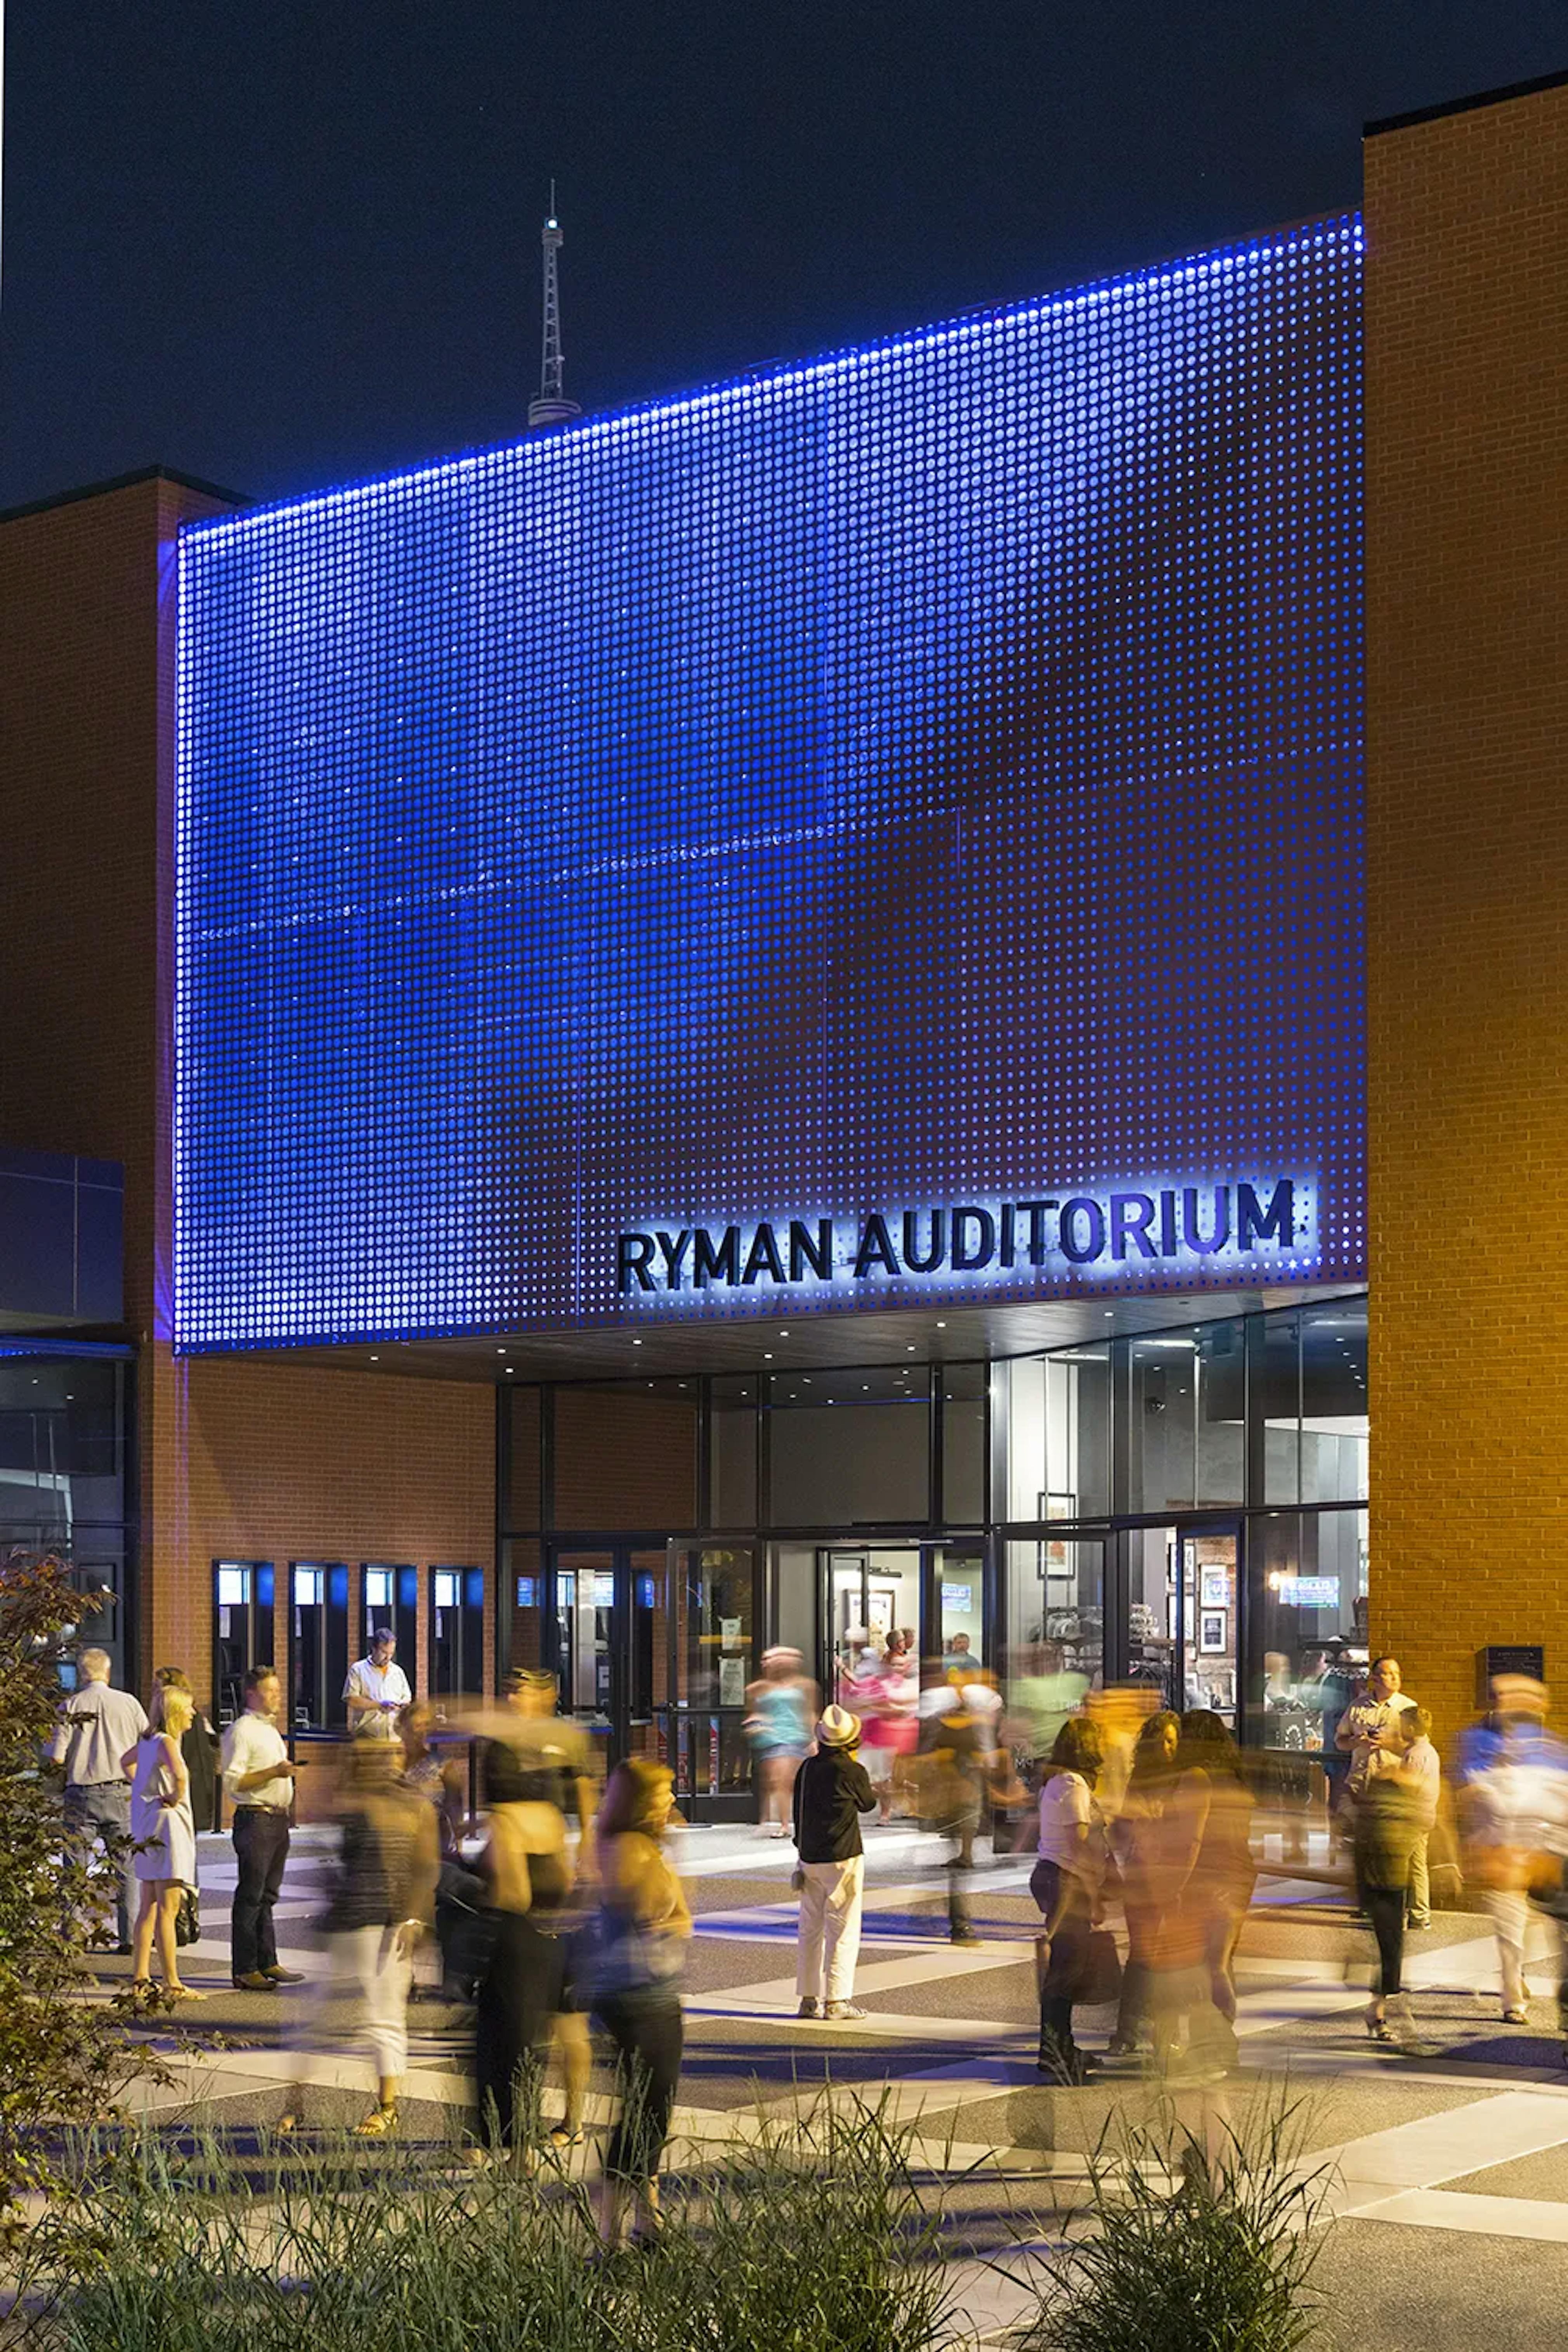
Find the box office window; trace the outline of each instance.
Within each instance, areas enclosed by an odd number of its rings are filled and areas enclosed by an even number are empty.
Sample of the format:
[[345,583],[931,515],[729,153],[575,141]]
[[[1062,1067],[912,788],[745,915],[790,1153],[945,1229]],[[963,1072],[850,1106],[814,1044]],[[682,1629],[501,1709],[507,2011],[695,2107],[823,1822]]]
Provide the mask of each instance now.
[[289,1719],[284,1730],[298,1733],[321,1733],[342,1729],[346,1724],[346,1706],[342,1694],[349,1663],[348,1569],[342,1563],[294,1562],[290,1570],[289,1643],[288,1686]]

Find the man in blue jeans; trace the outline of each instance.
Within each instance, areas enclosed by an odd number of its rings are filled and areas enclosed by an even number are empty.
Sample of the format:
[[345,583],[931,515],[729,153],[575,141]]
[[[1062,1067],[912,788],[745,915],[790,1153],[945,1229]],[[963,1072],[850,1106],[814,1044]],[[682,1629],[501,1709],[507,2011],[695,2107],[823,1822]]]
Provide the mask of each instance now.
[[261,1992],[304,1979],[279,1964],[273,1913],[282,1881],[289,1843],[289,1812],[292,1803],[294,1770],[275,1720],[280,1699],[279,1678],[271,1667],[252,1668],[245,1683],[245,1713],[228,1728],[224,1740],[224,1787],[233,1809],[232,1836],[238,1865],[231,1920],[232,1975],[236,1988]]
[[63,1771],[64,1807],[68,1822],[89,1825],[102,1838],[116,1874],[117,1950],[130,1953],[134,1868],[130,1835],[131,1785],[121,1760],[148,1729],[146,1715],[135,1696],[110,1686],[110,1659],[102,1649],[88,1648],[79,1654],[80,1686],[62,1702],[59,1724],[50,1747],[50,1760]]

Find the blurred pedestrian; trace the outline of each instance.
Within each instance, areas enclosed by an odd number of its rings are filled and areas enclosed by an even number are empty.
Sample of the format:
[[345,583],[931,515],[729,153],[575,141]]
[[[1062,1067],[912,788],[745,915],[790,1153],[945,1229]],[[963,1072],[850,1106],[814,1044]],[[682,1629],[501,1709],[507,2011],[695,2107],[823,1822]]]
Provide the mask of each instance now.
[[232,1977],[236,1988],[259,1991],[303,1980],[301,1973],[282,1968],[278,1958],[274,1916],[288,1856],[295,1769],[275,1721],[281,1696],[278,1675],[270,1666],[257,1666],[244,1677],[244,1710],[223,1736],[224,1790],[232,1810],[231,1833],[237,1866],[231,1920]]
[[910,1639],[905,1633],[896,1632],[889,1636],[876,1681],[868,1686],[862,1716],[861,1760],[878,1797],[879,1823],[889,1822],[895,1803],[907,1799],[908,1763],[918,1740],[919,1675]]
[[220,1737],[211,1720],[197,1704],[188,1675],[178,1667],[167,1666],[157,1669],[154,1678],[154,1709],[151,1719],[156,1720],[156,1696],[159,1689],[174,1688],[186,1693],[192,1699],[192,1719],[181,1740],[182,1753],[189,1777],[192,1817],[197,1834],[219,1829],[218,1801]]
[[861,1727],[856,1716],[835,1705],[826,1709],[816,1727],[816,1752],[804,1760],[796,1774],[793,1794],[795,1840],[799,1856],[800,1895],[796,1986],[800,2018],[846,2021],[865,2016],[851,2000],[861,1935],[864,1865],[859,1814],[876,1810],[878,1797],[856,1751]]
[[1206,1833],[1211,1805],[1211,1784],[1200,1743],[1179,1728],[1174,1754],[1157,1810],[1151,1812],[1142,1841],[1143,1878],[1153,1923],[1149,1937],[1148,2011],[1156,2068],[1167,2076],[1182,2069],[1188,2080],[1216,2072],[1216,2019],[1211,1998],[1207,1923],[1194,1880]]
[[[1429,1727],[1423,1710],[1409,1706],[1393,1712],[1373,1735],[1355,1802],[1353,1854],[1358,1899],[1375,1936],[1378,1958],[1377,1980],[1366,2016],[1368,2033],[1377,2042],[1413,2042],[1414,2033],[1402,1982],[1404,1942],[1415,1847],[1429,1817],[1426,1807],[1427,1767],[1411,1753]],[[1393,2024],[1388,2014],[1391,2002],[1395,2005]]]
[[[598,1800],[598,1778],[591,1737],[581,1724],[559,1712],[560,1688],[556,1675],[545,1669],[515,1670],[506,1676],[503,1710],[495,1724],[496,1736],[510,1751],[524,1776],[528,1801],[554,1804],[568,1821],[574,1813],[577,1824],[576,1877],[591,1878],[595,1867],[593,1829]],[[481,1752],[481,1780],[489,1770],[489,1748]]]
[[811,1744],[811,1726],[816,1716],[816,1689],[804,1675],[801,1652],[780,1644],[763,1652],[761,1675],[746,1690],[744,1727],[754,1751],[761,1785],[758,1835],[784,1838],[788,1832],[795,1776]]
[[966,1881],[975,1867],[974,1842],[980,1829],[987,1783],[996,1763],[1000,1696],[980,1682],[961,1682],[951,1673],[942,1677],[948,1693],[947,1703],[924,1715],[920,1729],[921,1814],[932,1830],[948,1843],[948,1909],[950,1941],[965,1947],[981,1941],[973,1927]]
[[479,1983],[476,2011],[476,2074],[481,2130],[505,2150],[518,2149],[542,2137],[538,2102],[552,2042],[561,2050],[565,2093],[563,2123],[549,2135],[557,2149],[578,2144],[592,2060],[584,2017],[578,2013],[571,1983],[569,1927],[574,1873],[561,1806],[531,1793],[531,1779],[516,1758],[499,1747],[487,1759],[488,1839],[481,1866],[493,1921],[488,1961]]
[[[1458,1815],[1466,1877],[1477,1889],[1492,1923],[1498,1947],[1504,2021],[1521,2024],[1529,2021],[1526,1950],[1531,1916],[1531,1892],[1535,1884],[1548,1898],[1539,1915],[1552,1922],[1552,1942],[1561,1948],[1562,1856],[1568,1841],[1568,1747],[1547,1727],[1547,1688],[1533,1677],[1510,1675],[1495,1677],[1489,1691],[1492,1705],[1487,1717],[1460,1735],[1454,1758]],[[1568,1986],[1563,1985],[1559,1957],[1559,2016],[1568,2032]]]
[[1066,2084],[1082,2083],[1095,2063],[1078,2048],[1073,2040],[1073,2008],[1081,1992],[1089,1937],[1099,1911],[1109,1858],[1105,1825],[1094,1795],[1104,1757],[1099,1729],[1086,1717],[1073,1717],[1058,1733],[1039,1798],[1038,1857],[1030,1879],[1030,1892],[1043,1917],[1043,1932],[1037,1945],[1037,1973],[1040,2007],[1038,2072],[1048,2079]]
[[402,1781],[432,1807],[436,1824],[439,1859],[435,1916],[437,1976],[433,1986],[414,1986],[410,1998],[468,1999],[480,1965],[478,1948],[482,1934],[472,1926],[485,1902],[482,1880],[463,1861],[458,1834],[466,1796],[462,1768],[449,1749],[444,1754],[431,1743],[437,1716],[430,1700],[415,1698],[403,1709],[397,1722]]
[[90,1827],[101,1841],[116,1879],[117,1950],[123,1955],[132,1952],[132,1917],[138,1892],[131,1840],[131,1786],[121,1761],[147,1731],[149,1718],[134,1696],[111,1687],[110,1655],[100,1648],[87,1648],[77,1659],[81,1684],[62,1700],[58,1724],[49,1748],[49,1761],[63,1772],[65,1819],[74,1825]]
[[596,1826],[601,1905],[592,1936],[586,1941],[585,1990],[594,2012],[616,2049],[622,2107],[605,2150],[600,2215],[600,2238],[611,2249],[623,2243],[630,2218],[640,2235],[656,2234],[658,2216],[657,2176],[679,2083],[684,2033],[679,1987],[692,1922],[679,1881],[664,1853],[663,1842],[672,1810],[672,1780],[667,1768],[640,1758],[624,1759],[610,1775]]
[[1237,2059],[1235,2030],[1237,2010],[1234,1959],[1254,1893],[1258,1870],[1252,1846],[1254,1797],[1247,1783],[1240,1749],[1221,1717],[1210,1710],[1189,1710],[1181,1717],[1179,1759],[1206,1776],[1208,1801],[1199,1848],[1184,1898],[1196,1916],[1202,1934],[1212,2007],[1220,2022],[1216,2052],[1227,2070]]
[[432,1808],[400,1778],[398,1748],[387,1739],[373,1737],[354,1740],[347,1750],[338,1796],[339,1852],[333,1885],[323,1918],[327,1940],[327,1971],[312,1987],[300,2039],[294,2098],[279,2128],[289,2132],[302,2122],[305,2091],[348,2042],[363,2039],[376,2073],[376,2105],[353,2128],[358,2138],[384,2139],[397,2130],[399,2093],[407,2061],[406,2011],[416,1945],[431,1922],[437,1868],[437,1838]]
[[195,1836],[189,1799],[190,1778],[180,1746],[195,1713],[188,1693],[165,1687],[155,1694],[159,1718],[122,1757],[122,1769],[132,1776],[130,1833],[136,1845],[134,1867],[140,1888],[140,1906],[133,1940],[132,1994],[152,1995],[152,1956],[155,1940],[167,2000],[198,2001],[205,1997],[182,1981],[177,1959],[176,1919],[183,1891],[197,1887]]
[[1119,1811],[1106,1823],[1110,1849],[1120,1877],[1128,1937],[1118,2018],[1107,2054],[1117,2056],[1133,2055],[1148,2028],[1159,1913],[1151,1887],[1158,1822],[1174,1784],[1180,1719],[1171,1710],[1160,1710],[1145,1719],[1137,1737],[1127,1783]]
[[1089,1685],[1084,1674],[1065,1668],[1060,1643],[1041,1640],[1024,1648],[1017,1655],[1016,1669],[1007,1695],[1008,1711],[1019,1724],[1019,1744],[1031,1769],[1031,1785],[1036,1795],[1061,1727],[1082,1706]]

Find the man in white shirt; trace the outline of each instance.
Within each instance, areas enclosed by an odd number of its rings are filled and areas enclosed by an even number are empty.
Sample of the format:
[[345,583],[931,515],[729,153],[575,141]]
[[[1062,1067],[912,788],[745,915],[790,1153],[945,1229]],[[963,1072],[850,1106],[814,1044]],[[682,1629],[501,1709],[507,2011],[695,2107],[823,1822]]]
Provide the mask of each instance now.
[[411,1703],[412,1694],[406,1676],[395,1661],[395,1637],[392,1630],[382,1627],[374,1629],[368,1655],[350,1667],[342,1695],[346,1703],[350,1735],[392,1739],[397,1737],[397,1717],[402,1708]]
[[110,1660],[102,1649],[89,1648],[81,1653],[78,1662],[83,1684],[61,1702],[60,1719],[49,1749],[49,1760],[63,1770],[65,1817],[76,1825],[90,1824],[110,1850],[118,1881],[116,1912],[119,1952],[130,1953],[132,1897],[135,1892],[134,1861],[130,1840],[131,1785],[120,1760],[148,1730],[147,1717],[133,1695],[113,1689],[109,1681]]
[[289,1843],[289,1812],[293,1800],[294,1771],[275,1719],[281,1698],[278,1676],[270,1667],[253,1668],[245,1679],[245,1711],[226,1732],[223,1746],[224,1788],[234,1810],[232,1835],[238,1864],[231,1918],[232,1975],[236,1988],[262,1991],[303,1979],[300,1974],[280,1967],[278,1958],[273,1911],[281,1885]]

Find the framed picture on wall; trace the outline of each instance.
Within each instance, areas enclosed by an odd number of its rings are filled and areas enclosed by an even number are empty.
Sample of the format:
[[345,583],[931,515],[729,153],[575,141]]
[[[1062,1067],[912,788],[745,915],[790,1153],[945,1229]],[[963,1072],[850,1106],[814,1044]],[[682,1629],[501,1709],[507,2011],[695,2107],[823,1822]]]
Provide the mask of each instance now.
[[1223,1566],[1215,1567],[1205,1566],[1201,1572],[1201,1596],[1203,1607],[1206,1610],[1227,1610],[1229,1605],[1229,1570]]
[[[1075,1578],[1076,1570],[1073,1543],[1068,1538],[1050,1538],[1040,1546],[1040,1574],[1047,1579],[1069,1582]],[[1076,1496],[1042,1491],[1037,1495],[1040,1518],[1049,1521],[1071,1519],[1076,1514]]]
[[1200,1653],[1207,1654],[1224,1654],[1227,1648],[1226,1614],[1226,1611],[1205,1609],[1200,1617]]

